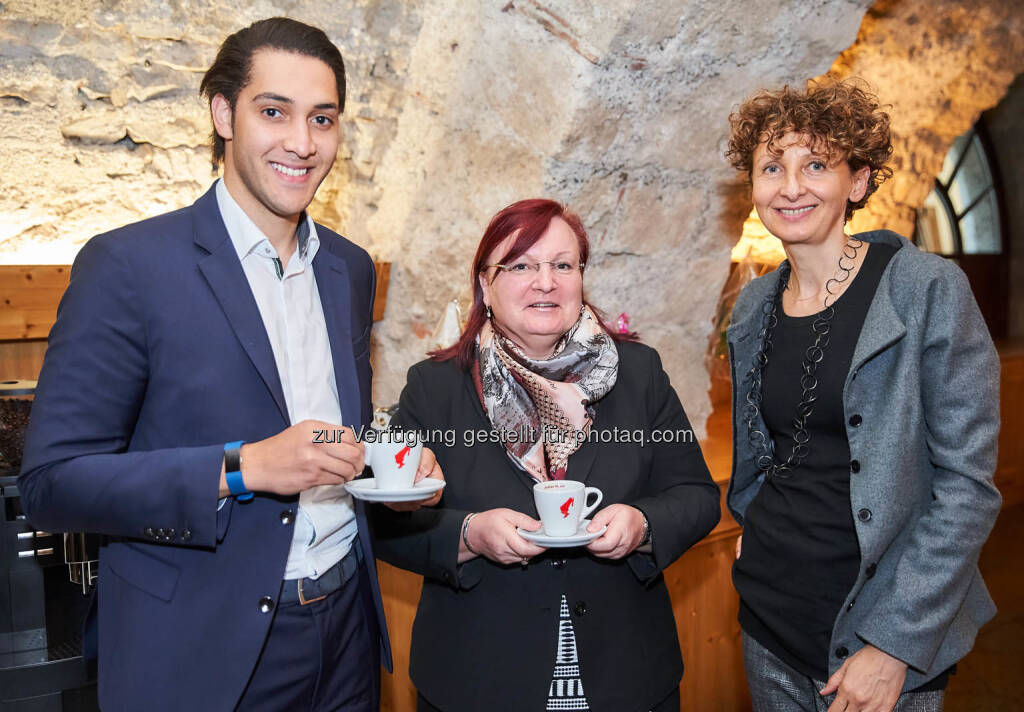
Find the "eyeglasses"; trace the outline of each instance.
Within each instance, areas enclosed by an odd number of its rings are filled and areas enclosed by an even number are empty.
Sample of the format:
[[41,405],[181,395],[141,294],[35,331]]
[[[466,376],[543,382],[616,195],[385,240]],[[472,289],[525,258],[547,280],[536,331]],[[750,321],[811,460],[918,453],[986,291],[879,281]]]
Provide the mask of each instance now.
[[552,275],[556,277],[567,277],[573,275],[578,271],[582,273],[586,263],[573,263],[565,261],[543,261],[541,262],[519,262],[511,265],[497,264],[485,265],[485,269],[496,268],[501,272],[519,278],[531,278],[539,273],[542,265],[549,265]]

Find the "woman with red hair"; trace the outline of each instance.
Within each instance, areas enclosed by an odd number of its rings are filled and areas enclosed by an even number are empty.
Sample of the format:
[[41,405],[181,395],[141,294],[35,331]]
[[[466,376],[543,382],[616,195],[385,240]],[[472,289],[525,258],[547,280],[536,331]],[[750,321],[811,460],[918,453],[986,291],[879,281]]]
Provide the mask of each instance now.
[[[719,519],[719,497],[681,405],[656,352],[630,335],[614,334],[584,297],[583,280],[590,246],[579,218],[551,200],[522,200],[493,217],[478,247],[472,270],[474,300],[466,330],[457,344],[412,367],[393,424],[427,433],[455,430],[455,443],[430,442],[448,481],[440,506],[403,514],[380,508],[374,512],[379,557],[425,577],[413,633],[410,674],[419,691],[419,710],[452,712],[548,710],[678,710],[682,662],[671,604],[660,572],[712,529]],[[545,548],[518,534],[540,529],[532,491],[535,483],[559,479],[579,480],[602,490],[605,499],[580,538],[592,540],[576,548]]]

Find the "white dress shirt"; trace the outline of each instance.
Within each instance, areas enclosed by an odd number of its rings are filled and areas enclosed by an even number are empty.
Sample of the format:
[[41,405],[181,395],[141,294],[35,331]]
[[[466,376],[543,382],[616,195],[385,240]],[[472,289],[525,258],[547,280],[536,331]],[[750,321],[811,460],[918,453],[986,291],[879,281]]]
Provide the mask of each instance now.
[[[283,268],[272,244],[235,201],[221,179],[216,186],[216,195],[221,215],[240,260],[270,340],[291,424],[314,418],[340,427],[343,421],[326,323],[312,265],[320,244],[313,220],[307,216],[299,223],[297,248]],[[285,579],[318,578],[348,552],[357,533],[353,501],[342,485],[322,485],[300,493],[293,539],[284,575]],[[358,414],[348,414],[352,420]]]

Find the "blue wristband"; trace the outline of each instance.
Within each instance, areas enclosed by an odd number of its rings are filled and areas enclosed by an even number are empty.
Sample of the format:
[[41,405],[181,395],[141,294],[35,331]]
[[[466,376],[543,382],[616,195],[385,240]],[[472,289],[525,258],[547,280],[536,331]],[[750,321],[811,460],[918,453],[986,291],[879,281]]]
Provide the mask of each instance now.
[[231,494],[243,502],[251,500],[255,495],[245,487],[241,471],[241,460],[240,449],[245,441],[235,441],[224,444],[224,453],[225,478]]

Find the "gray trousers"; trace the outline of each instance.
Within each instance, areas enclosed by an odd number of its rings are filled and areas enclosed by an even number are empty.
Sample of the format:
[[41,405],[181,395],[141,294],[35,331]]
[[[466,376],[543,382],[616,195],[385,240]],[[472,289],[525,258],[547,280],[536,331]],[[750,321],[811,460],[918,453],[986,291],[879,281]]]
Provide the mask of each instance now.
[[[826,712],[829,706],[835,700],[835,695],[821,696],[818,691],[825,687],[825,682],[815,680],[799,672],[784,662],[743,631],[742,642],[745,668],[754,712],[787,712],[799,710],[805,712]],[[893,712],[943,712],[944,690],[927,692],[904,692],[898,699]]]

